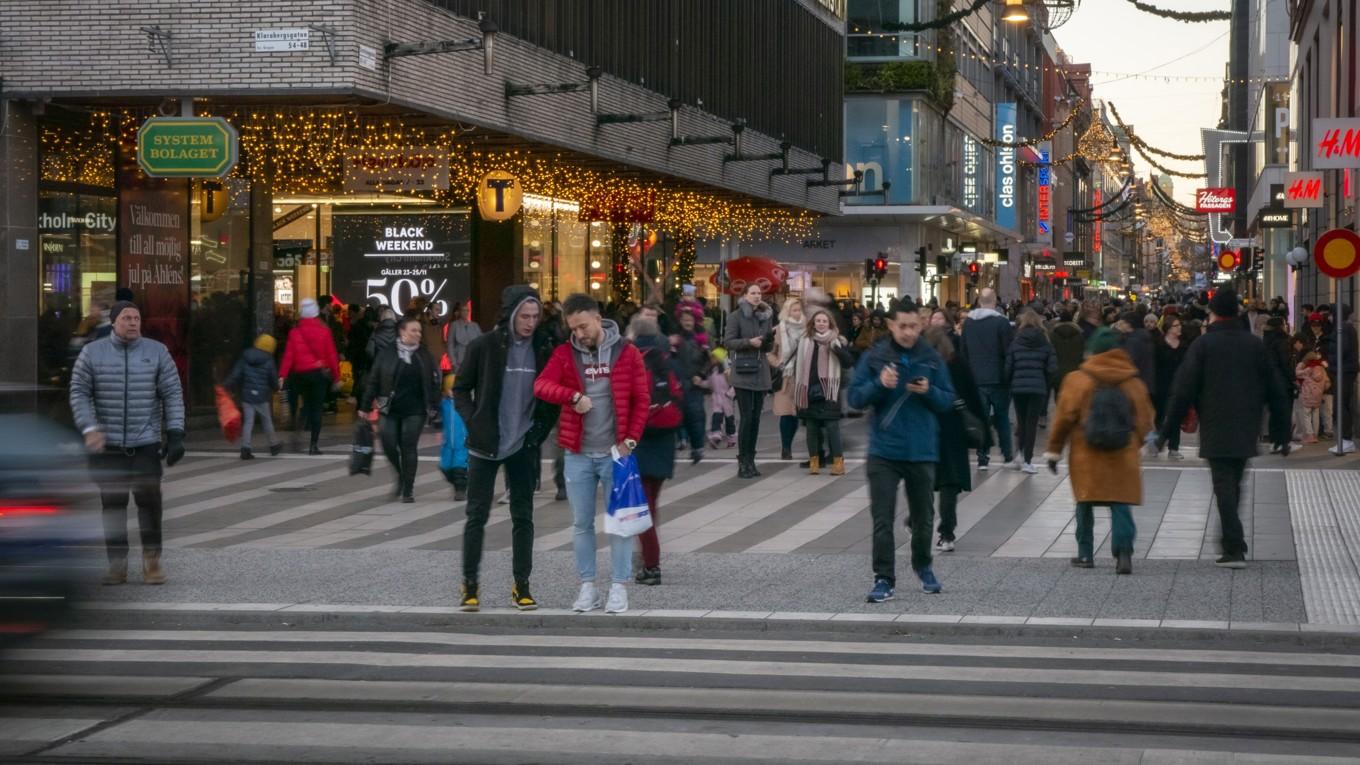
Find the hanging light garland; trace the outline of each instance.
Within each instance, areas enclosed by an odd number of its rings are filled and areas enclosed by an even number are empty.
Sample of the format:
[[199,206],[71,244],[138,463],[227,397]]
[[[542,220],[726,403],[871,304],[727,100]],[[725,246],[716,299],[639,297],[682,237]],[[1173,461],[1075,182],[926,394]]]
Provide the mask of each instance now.
[[1155,148],[1149,145],[1138,136],[1134,132],[1122,119],[1114,103],[1107,101],[1106,103],[1119,126],[1129,138],[1130,142],[1148,151],[1170,159],[1186,161],[1202,161],[1206,158],[1204,154],[1178,154]]
[[1075,105],[1064,120],[1042,136],[1035,138],[1011,141],[1003,141],[986,138],[977,138],[979,142],[992,148],[1007,146],[1016,148],[1025,147],[1033,147],[1046,141],[1052,140],[1057,134],[1071,125],[1083,108],[1089,101],[1089,97],[1083,96]]
[[926,22],[913,22],[909,23],[891,22],[883,22],[882,28],[889,31],[904,32],[916,32],[946,28],[958,21],[974,14],[989,4],[992,0],[974,0],[969,6]]
[[1184,22],[1196,23],[1231,20],[1231,11],[1216,11],[1194,12],[1180,11],[1165,9],[1135,0],[1127,0],[1140,11],[1166,18]]

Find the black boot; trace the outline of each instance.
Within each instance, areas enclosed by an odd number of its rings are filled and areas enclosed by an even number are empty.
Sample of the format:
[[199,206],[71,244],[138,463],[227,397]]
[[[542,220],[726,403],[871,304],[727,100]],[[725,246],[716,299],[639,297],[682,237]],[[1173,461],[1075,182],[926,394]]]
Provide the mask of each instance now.
[[468,482],[467,470],[464,468],[453,468],[451,471],[451,481],[454,491],[454,497],[455,501],[465,501]]
[[313,456],[322,454],[318,444],[317,440],[313,439],[310,443],[308,454]]
[[1116,573],[1123,575],[1132,574],[1131,556],[1131,552],[1127,551],[1123,551],[1116,555]]
[[270,447],[269,452],[271,456],[277,456],[283,451],[283,446],[282,442],[277,444],[272,444]]
[[240,450],[240,460],[249,460],[254,459],[251,448],[247,447],[242,447]]
[[737,477],[743,479],[752,477],[748,465],[747,458],[744,456],[738,455],[738,468]]

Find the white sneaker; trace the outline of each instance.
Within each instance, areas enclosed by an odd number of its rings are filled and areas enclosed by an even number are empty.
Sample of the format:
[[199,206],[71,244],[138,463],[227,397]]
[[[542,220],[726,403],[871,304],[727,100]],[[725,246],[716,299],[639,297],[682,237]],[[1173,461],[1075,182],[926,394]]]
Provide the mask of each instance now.
[[1022,457],[1017,457],[1012,461],[1007,463],[1007,467],[1013,470],[1018,471],[1022,471],[1024,464]]
[[936,550],[942,552],[953,552],[955,549],[955,542],[952,540],[948,540],[941,538],[937,541]]
[[605,610],[607,614],[619,614],[628,611],[628,598],[626,586],[621,583],[613,583],[610,589]]
[[1177,450],[1172,449],[1168,451],[1168,459],[1174,461],[1181,461],[1186,458]]
[[1038,470],[1032,463],[1024,463],[1021,468],[1021,472],[1028,474],[1037,474]]
[[582,583],[579,595],[572,609],[578,613],[582,613],[598,609],[601,607],[599,595],[596,585],[592,582]]
[[1357,450],[1353,440],[1343,440],[1337,445],[1327,451],[1335,455],[1340,455],[1353,453]]

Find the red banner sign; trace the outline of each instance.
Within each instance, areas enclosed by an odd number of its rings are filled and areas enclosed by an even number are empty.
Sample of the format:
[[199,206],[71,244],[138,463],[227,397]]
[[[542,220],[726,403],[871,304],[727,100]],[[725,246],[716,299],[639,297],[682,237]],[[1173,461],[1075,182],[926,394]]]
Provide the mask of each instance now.
[[1196,211],[1202,213],[1230,213],[1235,211],[1235,190],[1231,188],[1208,188],[1196,190]]
[[1094,254],[1100,254],[1102,250],[1102,217],[1100,208],[1103,203],[1102,199],[1103,195],[1101,189],[1095,189],[1093,202],[1096,209],[1095,222],[1093,233],[1092,249]]

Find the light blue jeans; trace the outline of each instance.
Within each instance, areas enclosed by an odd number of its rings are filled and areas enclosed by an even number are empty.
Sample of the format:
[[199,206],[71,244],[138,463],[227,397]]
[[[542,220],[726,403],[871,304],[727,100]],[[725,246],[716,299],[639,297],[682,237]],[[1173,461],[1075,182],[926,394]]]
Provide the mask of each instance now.
[[[577,567],[582,582],[594,582],[596,578],[596,545],[597,485],[601,490],[607,507],[612,485],[613,463],[611,455],[586,455],[569,452],[565,456],[564,468],[567,496],[573,512],[573,544]],[[631,578],[633,538],[609,535],[611,554],[612,583],[627,583]]]

